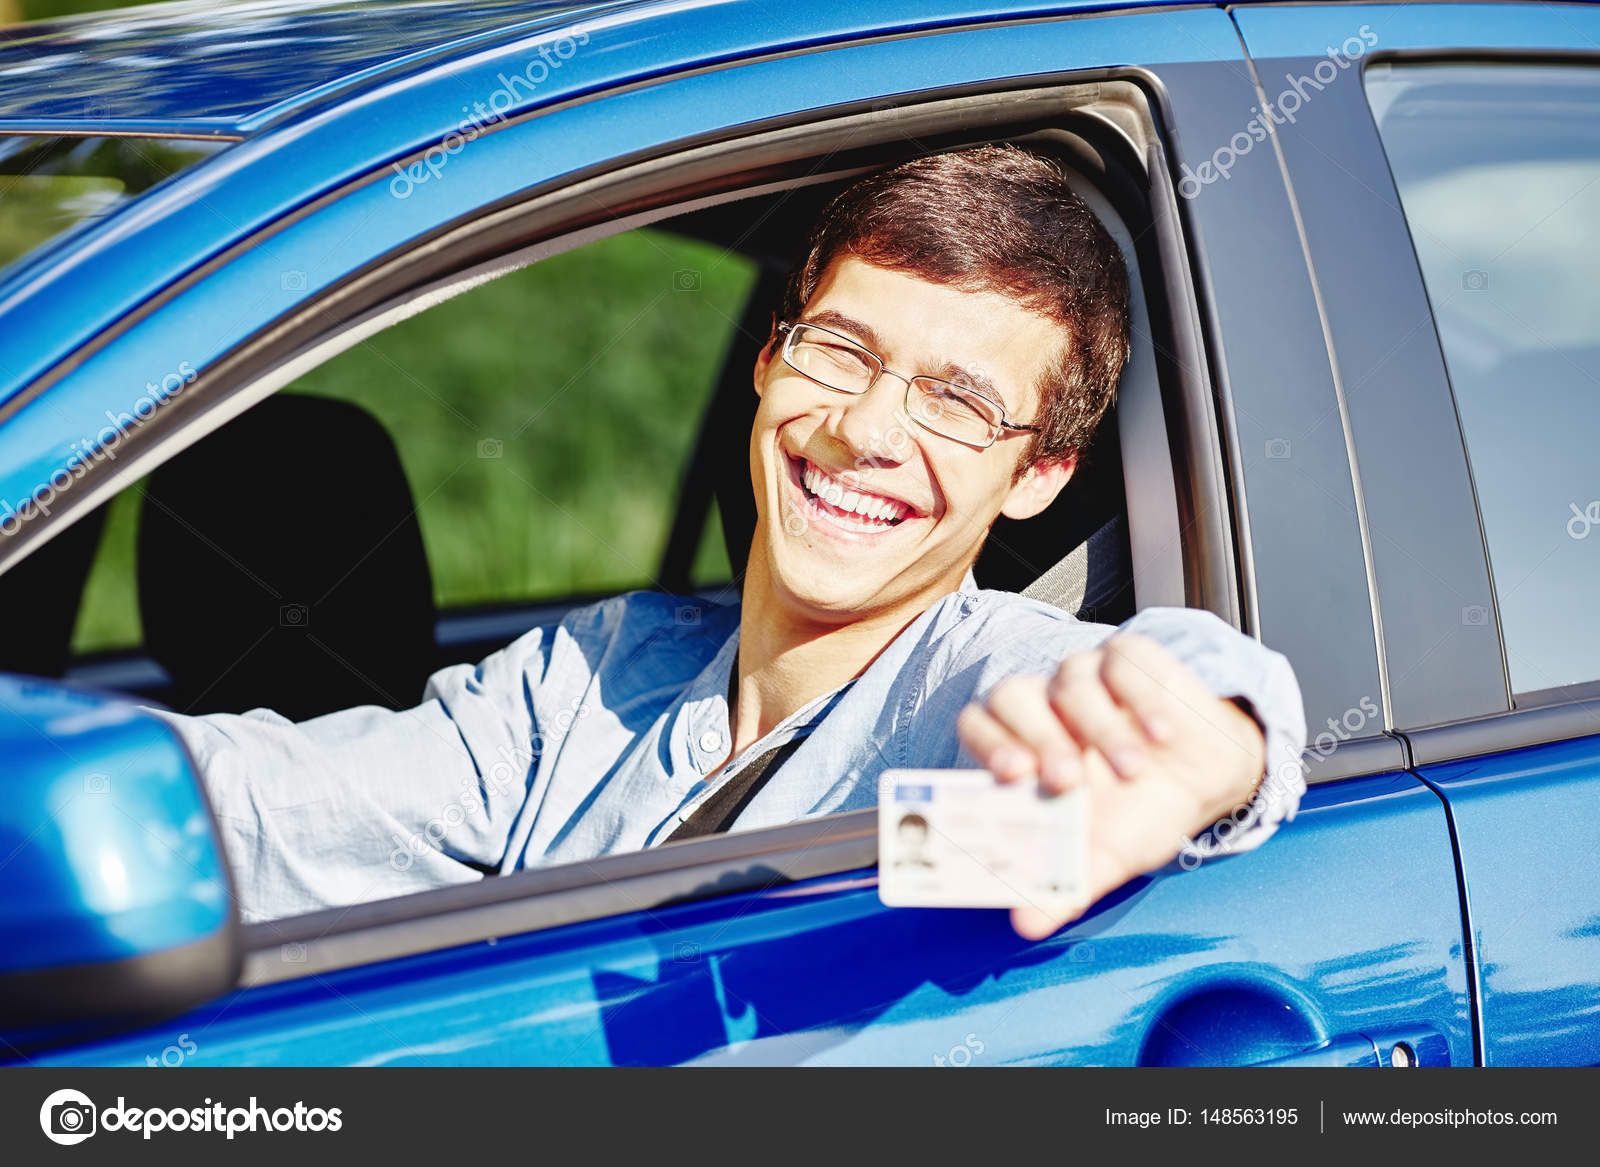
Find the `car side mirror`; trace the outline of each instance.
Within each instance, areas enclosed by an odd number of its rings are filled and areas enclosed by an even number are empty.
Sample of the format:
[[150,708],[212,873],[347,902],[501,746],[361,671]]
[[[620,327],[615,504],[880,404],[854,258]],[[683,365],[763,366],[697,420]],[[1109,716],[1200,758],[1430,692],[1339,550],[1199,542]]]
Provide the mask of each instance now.
[[239,929],[226,862],[203,789],[181,740],[161,721],[125,701],[52,683],[0,675],[0,1039],[19,1049],[37,1046],[63,1034],[124,1027],[173,1015],[235,987],[241,964]]

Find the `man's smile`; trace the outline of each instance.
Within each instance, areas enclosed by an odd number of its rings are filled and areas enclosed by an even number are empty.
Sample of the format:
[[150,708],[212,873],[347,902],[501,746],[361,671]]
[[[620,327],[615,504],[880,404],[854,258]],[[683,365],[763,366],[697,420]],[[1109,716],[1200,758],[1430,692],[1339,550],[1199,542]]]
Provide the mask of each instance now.
[[[784,453],[791,496],[787,501],[794,511],[832,537],[845,537],[851,542],[874,541],[907,522],[922,517],[920,511],[904,500],[882,493],[861,490],[860,486],[827,471],[805,458]],[[786,516],[785,524],[788,528],[794,521]]]

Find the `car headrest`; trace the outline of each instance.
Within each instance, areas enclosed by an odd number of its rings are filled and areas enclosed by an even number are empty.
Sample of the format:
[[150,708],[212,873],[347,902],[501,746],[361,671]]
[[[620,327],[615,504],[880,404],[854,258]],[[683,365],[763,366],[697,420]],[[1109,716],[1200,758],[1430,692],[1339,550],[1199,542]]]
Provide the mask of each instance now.
[[86,583],[105,523],[107,505],[103,503],[0,577],[0,610],[27,615],[10,621],[0,641],[0,670],[49,677],[61,677],[69,665],[72,639]]
[[173,679],[175,707],[186,712],[238,712],[265,706],[295,721],[364,703],[403,709],[417,703],[434,657],[432,583],[413,499],[393,442],[378,422],[355,404],[312,397],[282,394],[268,399],[158,469],[147,481],[138,534],[139,599],[147,649]]

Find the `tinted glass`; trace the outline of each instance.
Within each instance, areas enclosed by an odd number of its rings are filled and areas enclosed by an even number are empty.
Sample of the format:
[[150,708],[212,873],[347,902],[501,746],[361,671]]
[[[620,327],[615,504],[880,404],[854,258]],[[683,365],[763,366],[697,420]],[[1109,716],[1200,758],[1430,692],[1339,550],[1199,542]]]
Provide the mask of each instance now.
[[80,224],[102,217],[161,181],[231,144],[217,141],[137,137],[83,137],[14,135],[0,137],[0,270]]
[[1513,692],[1526,693],[1600,679],[1600,473],[1600,196],[1600,69],[1555,65],[1405,64],[1370,67],[1366,85],[1420,261],[1470,458],[1492,568]]

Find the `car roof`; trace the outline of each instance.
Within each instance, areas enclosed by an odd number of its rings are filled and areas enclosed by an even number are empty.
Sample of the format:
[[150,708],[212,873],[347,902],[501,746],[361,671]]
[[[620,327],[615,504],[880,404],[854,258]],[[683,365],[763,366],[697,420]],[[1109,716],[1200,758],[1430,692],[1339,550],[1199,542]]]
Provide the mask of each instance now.
[[[756,0],[472,0],[222,0],[181,1],[0,28],[0,131],[6,128],[137,126],[152,131],[231,135],[250,132],[336,97],[346,97],[413,69],[436,65],[515,37],[603,20],[606,24],[640,22],[693,9],[746,9],[752,25],[771,25],[774,13]],[[952,24],[1038,12],[1042,5],[1024,0],[925,0],[920,4],[888,3],[861,5],[854,0],[790,0],[782,12],[787,41],[803,40],[806,24],[832,30],[827,39],[839,39],[840,27],[855,26],[855,35]],[[1106,0],[1058,0],[1044,7],[1055,13],[1126,6]],[[1182,3],[1188,0],[1138,0],[1138,7]]]

